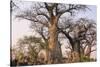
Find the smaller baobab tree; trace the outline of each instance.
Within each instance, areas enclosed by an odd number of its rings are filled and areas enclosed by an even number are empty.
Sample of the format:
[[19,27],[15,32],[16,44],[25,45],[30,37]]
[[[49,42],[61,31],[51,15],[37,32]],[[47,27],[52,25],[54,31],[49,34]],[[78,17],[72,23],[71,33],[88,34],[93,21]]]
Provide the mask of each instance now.
[[[90,59],[92,59],[90,57],[92,52],[96,51],[96,22],[93,20],[91,20],[84,18],[79,19],[81,20],[83,25],[84,25],[85,29],[85,31],[80,33],[80,45],[81,49],[80,47],[81,51],[81,55],[89,58]],[[89,61],[90,61],[91,60],[89,60]]]
[[[68,26],[61,28],[59,28],[59,32],[65,35],[66,39],[67,37],[70,43],[68,47],[65,48],[72,50],[71,51],[71,52],[69,56],[70,56],[71,61],[70,62],[82,61],[81,58],[83,55],[87,55],[90,56],[90,53],[93,51],[95,51],[95,49],[91,50],[91,46],[92,47],[96,45],[96,25],[95,21],[91,20],[92,19],[81,18],[75,21],[73,20],[67,20],[66,19],[67,23]],[[78,55],[78,56],[75,55],[79,54]],[[69,22],[71,23],[68,23]]]

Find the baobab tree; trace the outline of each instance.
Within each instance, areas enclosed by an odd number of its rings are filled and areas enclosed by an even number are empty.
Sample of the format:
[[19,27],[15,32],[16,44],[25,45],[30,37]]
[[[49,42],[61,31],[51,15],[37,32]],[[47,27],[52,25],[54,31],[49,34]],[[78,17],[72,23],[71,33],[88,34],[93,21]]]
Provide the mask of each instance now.
[[[73,58],[75,57],[73,56],[71,56],[75,54],[75,52],[74,52],[77,48],[77,47],[74,47],[74,44],[77,43],[78,40],[78,44],[75,46],[78,46],[78,52],[79,52],[80,57],[80,61],[82,61],[81,57],[88,57],[88,59],[92,59],[90,57],[91,52],[96,51],[96,46],[95,48],[96,44],[96,25],[95,21],[90,19],[85,18],[81,18],[75,21],[70,20],[74,23],[73,24],[69,24],[69,27],[67,28],[65,28],[60,31],[64,32],[62,33],[65,34],[66,37],[69,37],[69,41],[72,41],[70,43],[72,44],[68,46],[67,45],[66,49],[70,49],[71,52],[69,56],[71,57],[72,61],[71,59],[71,61],[75,62],[76,61],[72,59]],[[64,31],[64,29],[68,30],[66,29],[70,28],[69,31]],[[76,28],[77,25],[78,28]],[[77,36],[77,37],[74,36],[78,35]],[[77,40],[77,41],[74,40],[78,39]],[[77,59],[76,57],[75,59]],[[72,33],[74,34],[71,34]]]
[[84,55],[82,56],[86,56],[90,59],[91,59],[90,56],[92,52],[96,51],[96,22],[94,20],[90,20],[83,18],[81,19],[84,26],[86,30],[80,34],[80,37],[81,41],[80,39],[81,46],[80,46],[82,51],[80,52]]
[[[54,63],[55,61],[59,59],[58,56],[61,55],[61,52],[57,51],[60,50],[62,49],[59,49],[58,44],[58,32],[59,28],[58,26],[59,22],[62,23],[64,22],[60,22],[60,18],[61,20],[64,15],[66,17],[67,15],[65,14],[68,14],[72,16],[74,13],[75,15],[75,12],[82,10],[82,11],[86,9],[88,7],[84,5],[82,5],[68,4],[54,3],[50,3],[40,2],[42,3],[38,2],[39,3],[35,2],[32,2],[32,5],[29,9],[21,10],[20,13],[18,13],[16,17],[24,19],[26,19],[32,22],[31,25],[32,26],[35,28],[36,27],[38,29],[40,29],[45,32],[46,27],[47,29],[47,31],[48,33],[46,37],[41,33],[39,32],[43,38],[47,43],[48,45],[47,50],[48,48],[47,52],[48,60],[48,64]],[[76,48],[78,48],[73,50],[76,52],[76,56],[79,56],[79,50],[78,52],[79,48],[78,50],[79,47],[77,45],[76,47],[77,43],[75,44],[73,42],[73,46]],[[66,35],[66,36],[70,41],[72,44],[71,39],[70,37]],[[60,32],[64,33],[63,31]],[[77,61],[79,61],[78,59]]]

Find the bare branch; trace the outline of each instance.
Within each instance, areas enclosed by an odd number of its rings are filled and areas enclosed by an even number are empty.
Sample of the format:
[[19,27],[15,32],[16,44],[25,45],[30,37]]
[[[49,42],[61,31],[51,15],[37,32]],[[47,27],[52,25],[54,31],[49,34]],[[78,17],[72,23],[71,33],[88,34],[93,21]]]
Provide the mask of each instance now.
[[50,18],[50,16],[49,18],[46,14],[42,13],[37,13],[39,17],[39,15],[41,15],[46,16],[44,17],[48,19],[49,22]]
[[37,18],[36,19],[34,15],[34,18],[29,18],[26,16],[22,15],[18,15],[15,17],[17,17],[28,20],[33,22],[37,22],[47,27],[48,27],[48,23],[47,22],[43,22],[39,20]]
[[86,56],[87,56],[91,53],[97,50],[95,49],[93,50],[90,51],[90,52],[85,55]]
[[73,5],[69,4],[69,8],[67,10],[63,10],[59,12],[58,11],[58,16],[60,19],[60,16],[67,12],[69,12],[72,16],[73,10],[78,10],[85,9],[87,7],[84,5],[75,5],[71,4]]
[[62,30],[63,29],[58,28],[60,31],[62,33],[69,39],[70,43],[72,46],[73,49],[73,43],[74,45],[73,40],[70,36],[68,32],[67,34],[67,32]]
[[42,30],[37,32],[42,36],[43,40],[44,38],[45,43],[47,43],[47,40],[44,34],[43,33],[43,28],[40,29]]
[[90,51],[92,52],[91,53],[97,50],[95,49]]

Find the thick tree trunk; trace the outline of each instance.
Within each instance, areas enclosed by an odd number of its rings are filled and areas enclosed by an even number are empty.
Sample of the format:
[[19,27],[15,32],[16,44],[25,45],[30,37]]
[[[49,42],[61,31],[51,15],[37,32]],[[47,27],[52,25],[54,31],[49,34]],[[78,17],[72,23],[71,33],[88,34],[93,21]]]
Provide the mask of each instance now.
[[74,29],[74,33],[73,44],[73,49],[72,56],[73,58],[72,62],[80,62],[80,57],[81,59],[80,54],[80,44],[79,35],[80,29],[77,25]]
[[61,45],[57,40],[57,43],[55,49],[54,59],[53,63],[58,64],[56,63],[61,63],[62,57]]
[[[73,50],[72,49],[71,58],[70,62],[79,62],[80,60],[80,41],[76,39],[78,39],[78,33],[75,34],[75,38],[71,38],[69,34],[64,31],[60,31],[64,34],[66,34],[64,35],[68,38]],[[77,31],[76,30],[76,32],[77,32]]]
[[55,57],[56,57],[56,53],[57,39],[57,17],[56,16],[52,16],[51,19],[51,26],[49,26],[48,31],[49,29],[49,33],[48,46],[48,62],[49,64],[54,63]]
[[86,50],[86,55],[90,60],[91,49],[91,45],[89,43],[88,46]]
[[72,55],[72,59],[73,57],[72,62],[79,62],[80,60],[80,43],[77,39],[76,41],[75,39],[74,44]]
[[91,45],[89,43],[88,48],[88,55],[87,55],[90,60],[91,49]]

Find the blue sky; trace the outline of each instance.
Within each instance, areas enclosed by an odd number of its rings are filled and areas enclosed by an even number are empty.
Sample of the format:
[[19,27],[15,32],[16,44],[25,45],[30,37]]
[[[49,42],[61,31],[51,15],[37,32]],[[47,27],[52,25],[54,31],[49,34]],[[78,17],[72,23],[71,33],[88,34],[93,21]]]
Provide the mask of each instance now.
[[96,22],[97,18],[96,20],[97,16],[97,9],[95,5],[89,5],[88,7],[90,8],[85,11],[80,11],[82,12],[78,13],[77,17],[83,17],[95,20]]

